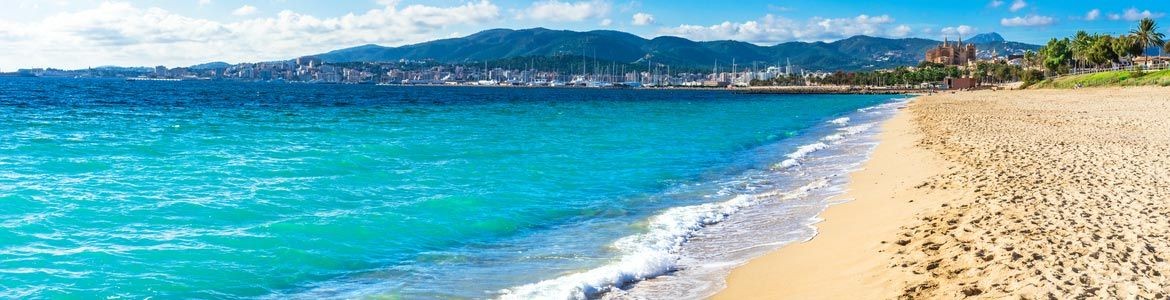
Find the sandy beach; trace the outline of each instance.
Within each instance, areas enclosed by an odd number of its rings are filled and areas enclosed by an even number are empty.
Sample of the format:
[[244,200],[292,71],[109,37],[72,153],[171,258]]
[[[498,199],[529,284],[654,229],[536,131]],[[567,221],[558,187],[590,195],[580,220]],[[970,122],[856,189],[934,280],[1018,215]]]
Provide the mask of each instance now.
[[736,268],[728,278],[728,288],[713,298],[722,299],[865,299],[1005,298],[1042,299],[1089,298],[1164,298],[1170,295],[1170,265],[1165,261],[1170,245],[1170,91],[1164,88],[1105,88],[1101,89],[961,92],[919,97],[883,126],[881,143],[863,169],[852,174],[847,203],[832,207],[823,214],[818,236],[806,242],[788,246]]

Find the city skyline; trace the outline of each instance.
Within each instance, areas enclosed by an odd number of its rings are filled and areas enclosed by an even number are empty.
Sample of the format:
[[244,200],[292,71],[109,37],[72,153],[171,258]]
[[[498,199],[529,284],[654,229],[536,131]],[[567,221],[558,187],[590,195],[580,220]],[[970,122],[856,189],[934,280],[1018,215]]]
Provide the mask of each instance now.
[[540,27],[574,30],[619,30],[649,38],[668,35],[698,40],[736,40],[765,45],[794,41],[831,41],[855,35],[866,35],[892,38],[915,37],[937,39],[998,31],[1009,40],[1041,44],[1050,37],[1071,35],[1077,30],[1114,34],[1128,31],[1136,18],[1164,18],[1169,4],[1120,1],[1109,3],[1012,0],[960,2],[942,6],[926,1],[901,1],[890,3],[743,1],[734,6],[695,1],[490,1],[353,1],[334,3],[292,0],[254,1],[204,0],[174,1],[40,1],[16,0],[0,16],[0,67],[3,71],[29,67],[81,68],[108,65],[139,66],[181,66],[213,61],[240,62],[279,60],[365,44],[398,46],[445,38],[463,36],[487,29]]

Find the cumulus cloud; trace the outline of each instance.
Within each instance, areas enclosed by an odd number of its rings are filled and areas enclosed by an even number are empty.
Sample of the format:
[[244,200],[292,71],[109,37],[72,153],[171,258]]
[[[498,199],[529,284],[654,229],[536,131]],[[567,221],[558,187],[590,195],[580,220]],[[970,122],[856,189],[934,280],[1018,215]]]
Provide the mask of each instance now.
[[1000,0],[992,0],[988,5],[988,7],[995,8],[997,8],[1003,5],[1004,3],[1004,1]]
[[898,25],[888,32],[889,37],[895,37],[900,38],[908,36],[912,32],[912,28],[907,25]]
[[206,5],[211,4],[212,0],[198,0],[198,5],[202,6]]
[[1101,12],[1099,9],[1093,9],[1088,12],[1087,12],[1085,16],[1085,20],[1092,21],[1099,19]]
[[608,26],[612,25],[613,22],[612,19],[604,19],[598,24],[604,27],[608,27]]
[[1135,8],[1131,8],[1126,10],[1121,14],[1111,14],[1109,19],[1114,20],[1137,21],[1146,18],[1159,18],[1165,15],[1164,13],[1156,12],[1152,12],[1148,10],[1139,10]]
[[77,67],[112,64],[121,65],[168,64],[175,66],[218,60],[242,62],[292,58],[298,55],[318,53],[342,47],[370,43],[398,45],[429,40],[441,34],[440,30],[454,25],[483,23],[495,20],[499,15],[499,9],[487,0],[448,7],[413,5],[399,7],[395,3],[359,14],[351,14],[334,18],[322,18],[286,10],[273,17],[260,17],[227,23],[185,16],[158,8],[141,8],[126,2],[105,2],[94,8],[54,15],[41,20],[18,23],[0,23],[0,50],[8,55],[0,56],[0,66],[44,66]]
[[1009,9],[1012,12],[1016,12],[1028,6],[1028,4],[1023,0],[1014,0],[1012,4]]
[[650,14],[644,13],[635,13],[632,18],[632,24],[638,26],[652,25],[655,21],[654,16]]
[[720,40],[731,39],[763,44],[798,40],[803,41],[818,41],[838,39],[856,35],[889,36],[894,37],[911,31],[909,27],[894,26],[894,19],[886,15],[877,16],[861,15],[850,18],[826,18],[816,17],[803,21],[798,21],[769,14],[757,20],[742,22],[732,22],[728,21],[718,24],[705,26],[699,25],[681,25],[676,27],[663,29],[658,32],[664,35],[674,35],[697,40]]
[[234,10],[233,10],[232,14],[238,16],[245,16],[253,14],[257,11],[257,8],[253,6],[249,5],[244,5]]
[[565,21],[576,22],[591,19],[595,19],[604,18],[612,10],[612,5],[607,1],[599,0],[575,2],[562,2],[558,0],[550,0],[532,3],[527,9],[517,15],[517,19],[526,19],[542,21]]
[[1034,15],[1028,15],[1024,17],[1002,18],[1000,23],[1002,26],[1013,27],[1020,27],[1043,26],[1051,25],[1055,22],[1054,18],[1046,16]]
[[968,36],[972,35],[975,31],[973,27],[966,25],[960,25],[953,27],[946,27],[941,30],[942,33],[947,35],[954,36]]

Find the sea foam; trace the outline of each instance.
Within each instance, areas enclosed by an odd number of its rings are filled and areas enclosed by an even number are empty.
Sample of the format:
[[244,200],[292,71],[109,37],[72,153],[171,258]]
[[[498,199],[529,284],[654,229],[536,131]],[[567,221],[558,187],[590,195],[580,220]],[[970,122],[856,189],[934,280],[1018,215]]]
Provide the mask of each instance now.
[[[766,199],[790,200],[808,195],[812,191],[830,186],[828,178],[819,178],[793,190],[734,195],[727,201],[672,208],[648,219],[645,233],[628,236],[615,241],[612,246],[620,255],[618,260],[597,268],[525,285],[500,290],[500,299],[587,299],[624,288],[630,284],[677,271],[682,254],[683,246],[702,229],[724,221],[737,212]],[[785,155],[785,160],[773,166],[773,169],[783,169],[797,166],[810,155],[839,143],[848,137],[866,132],[874,127],[876,123],[869,123],[847,126],[851,118],[843,117],[827,122],[841,127],[811,143],[797,147],[794,151]]]
[[[785,155],[786,159],[773,166],[773,169],[786,169],[800,165],[801,160],[810,154],[828,147],[833,143],[839,142],[847,137],[865,132],[874,127],[875,123],[866,123],[857,125],[839,128],[836,133],[830,134],[823,137],[817,142],[801,146],[791,153]],[[840,124],[836,122],[829,122],[835,124]]]
[[648,224],[647,232],[619,239],[613,245],[622,255],[620,260],[601,267],[578,273],[504,290],[501,299],[586,299],[626,284],[654,277],[675,270],[682,245],[698,230],[708,225],[720,222],[736,211],[750,204],[756,197],[749,195],[739,195],[723,202],[672,208],[651,218]]

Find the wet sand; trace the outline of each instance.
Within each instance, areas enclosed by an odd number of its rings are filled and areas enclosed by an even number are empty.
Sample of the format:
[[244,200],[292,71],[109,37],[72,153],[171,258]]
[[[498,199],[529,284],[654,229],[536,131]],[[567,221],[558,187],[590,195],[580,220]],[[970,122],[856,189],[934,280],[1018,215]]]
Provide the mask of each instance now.
[[825,211],[818,236],[807,242],[788,246],[736,268],[728,278],[728,287],[714,299],[967,298],[1167,298],[1170,292],[1170,193],[1170,88],[1108,88],[1075,90],[981,91],[919,97],[882,128],[881,143],[864,169],[851,175],[849,201]]

